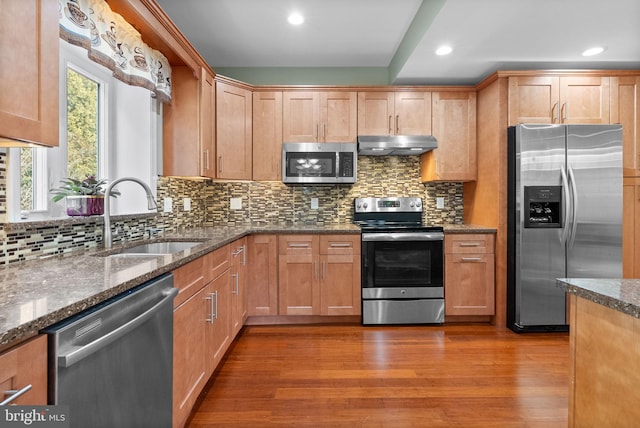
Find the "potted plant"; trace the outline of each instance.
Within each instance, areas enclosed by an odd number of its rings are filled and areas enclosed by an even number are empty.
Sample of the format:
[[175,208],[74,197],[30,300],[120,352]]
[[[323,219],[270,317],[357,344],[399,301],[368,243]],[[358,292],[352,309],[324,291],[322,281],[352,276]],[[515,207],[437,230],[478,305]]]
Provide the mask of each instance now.
[[[68,216],[81,216],[102,215],[104,212],[104,193],[107,182],[106,178],[99,180],[91,175],[82,180],[71,178],[67,178],[61,181],[62,185],[55,189],[51,189],[49,193],[53,194],[52,201],[57,202],[63,199],[66,199],[66,211]],[[121,194],[115,189],[110,194],[115,197]]]

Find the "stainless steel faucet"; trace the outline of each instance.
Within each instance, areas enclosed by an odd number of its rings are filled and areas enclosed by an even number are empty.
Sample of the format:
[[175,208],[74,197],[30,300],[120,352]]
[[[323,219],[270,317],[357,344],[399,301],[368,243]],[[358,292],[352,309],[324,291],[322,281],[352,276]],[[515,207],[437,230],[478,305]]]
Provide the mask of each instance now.
[[148,202],[148,210],[157,210],[157,204],[148,185],[139,179],[134,177],[124,177],[115,180],[109,184],[105,191],[104,198],[105,198],[104,205],[104,232],[103,234],[104,248],[109,250],[112,246],[112,237],[110,213],[110,195],[113,187],[119,183],[125,181],[131,181],[140,184],[144,189],[146,193]]

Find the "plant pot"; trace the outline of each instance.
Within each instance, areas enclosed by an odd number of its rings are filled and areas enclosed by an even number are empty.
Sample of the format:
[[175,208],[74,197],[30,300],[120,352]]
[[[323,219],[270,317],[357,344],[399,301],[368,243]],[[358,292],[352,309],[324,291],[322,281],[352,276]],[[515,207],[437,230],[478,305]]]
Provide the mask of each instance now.
[[100,195],[87,195],[83,196],[66,196],[66,211],[68,216],[83,216],[102,215],[104,212],[104,196]]

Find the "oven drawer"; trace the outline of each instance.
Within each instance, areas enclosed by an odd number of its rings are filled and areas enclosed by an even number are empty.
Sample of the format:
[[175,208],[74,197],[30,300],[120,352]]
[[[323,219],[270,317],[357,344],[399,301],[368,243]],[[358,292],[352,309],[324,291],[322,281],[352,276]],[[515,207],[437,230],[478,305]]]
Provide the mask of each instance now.
[[467,254],[471,253],[476,254],[490,254],[494,253],[494,234],[447,234],[445,237],[445,254]]
[[390,324],[439,324],[444,323],[444,299],[404,299],[402,300],[363,300],[362,307],[363,325]]

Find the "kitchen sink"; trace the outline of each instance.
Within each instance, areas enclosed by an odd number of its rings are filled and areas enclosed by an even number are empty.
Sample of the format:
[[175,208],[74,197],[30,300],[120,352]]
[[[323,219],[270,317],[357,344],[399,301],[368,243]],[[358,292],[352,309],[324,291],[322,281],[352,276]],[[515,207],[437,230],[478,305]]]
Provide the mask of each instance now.
[[169,255],[179,253],[199,245],[203,243],[203,241],[155,241],[157,242],[145,243],[130,247],[110,250],[96,254],[96,256],[108,257],[113,256],[148,256]]

